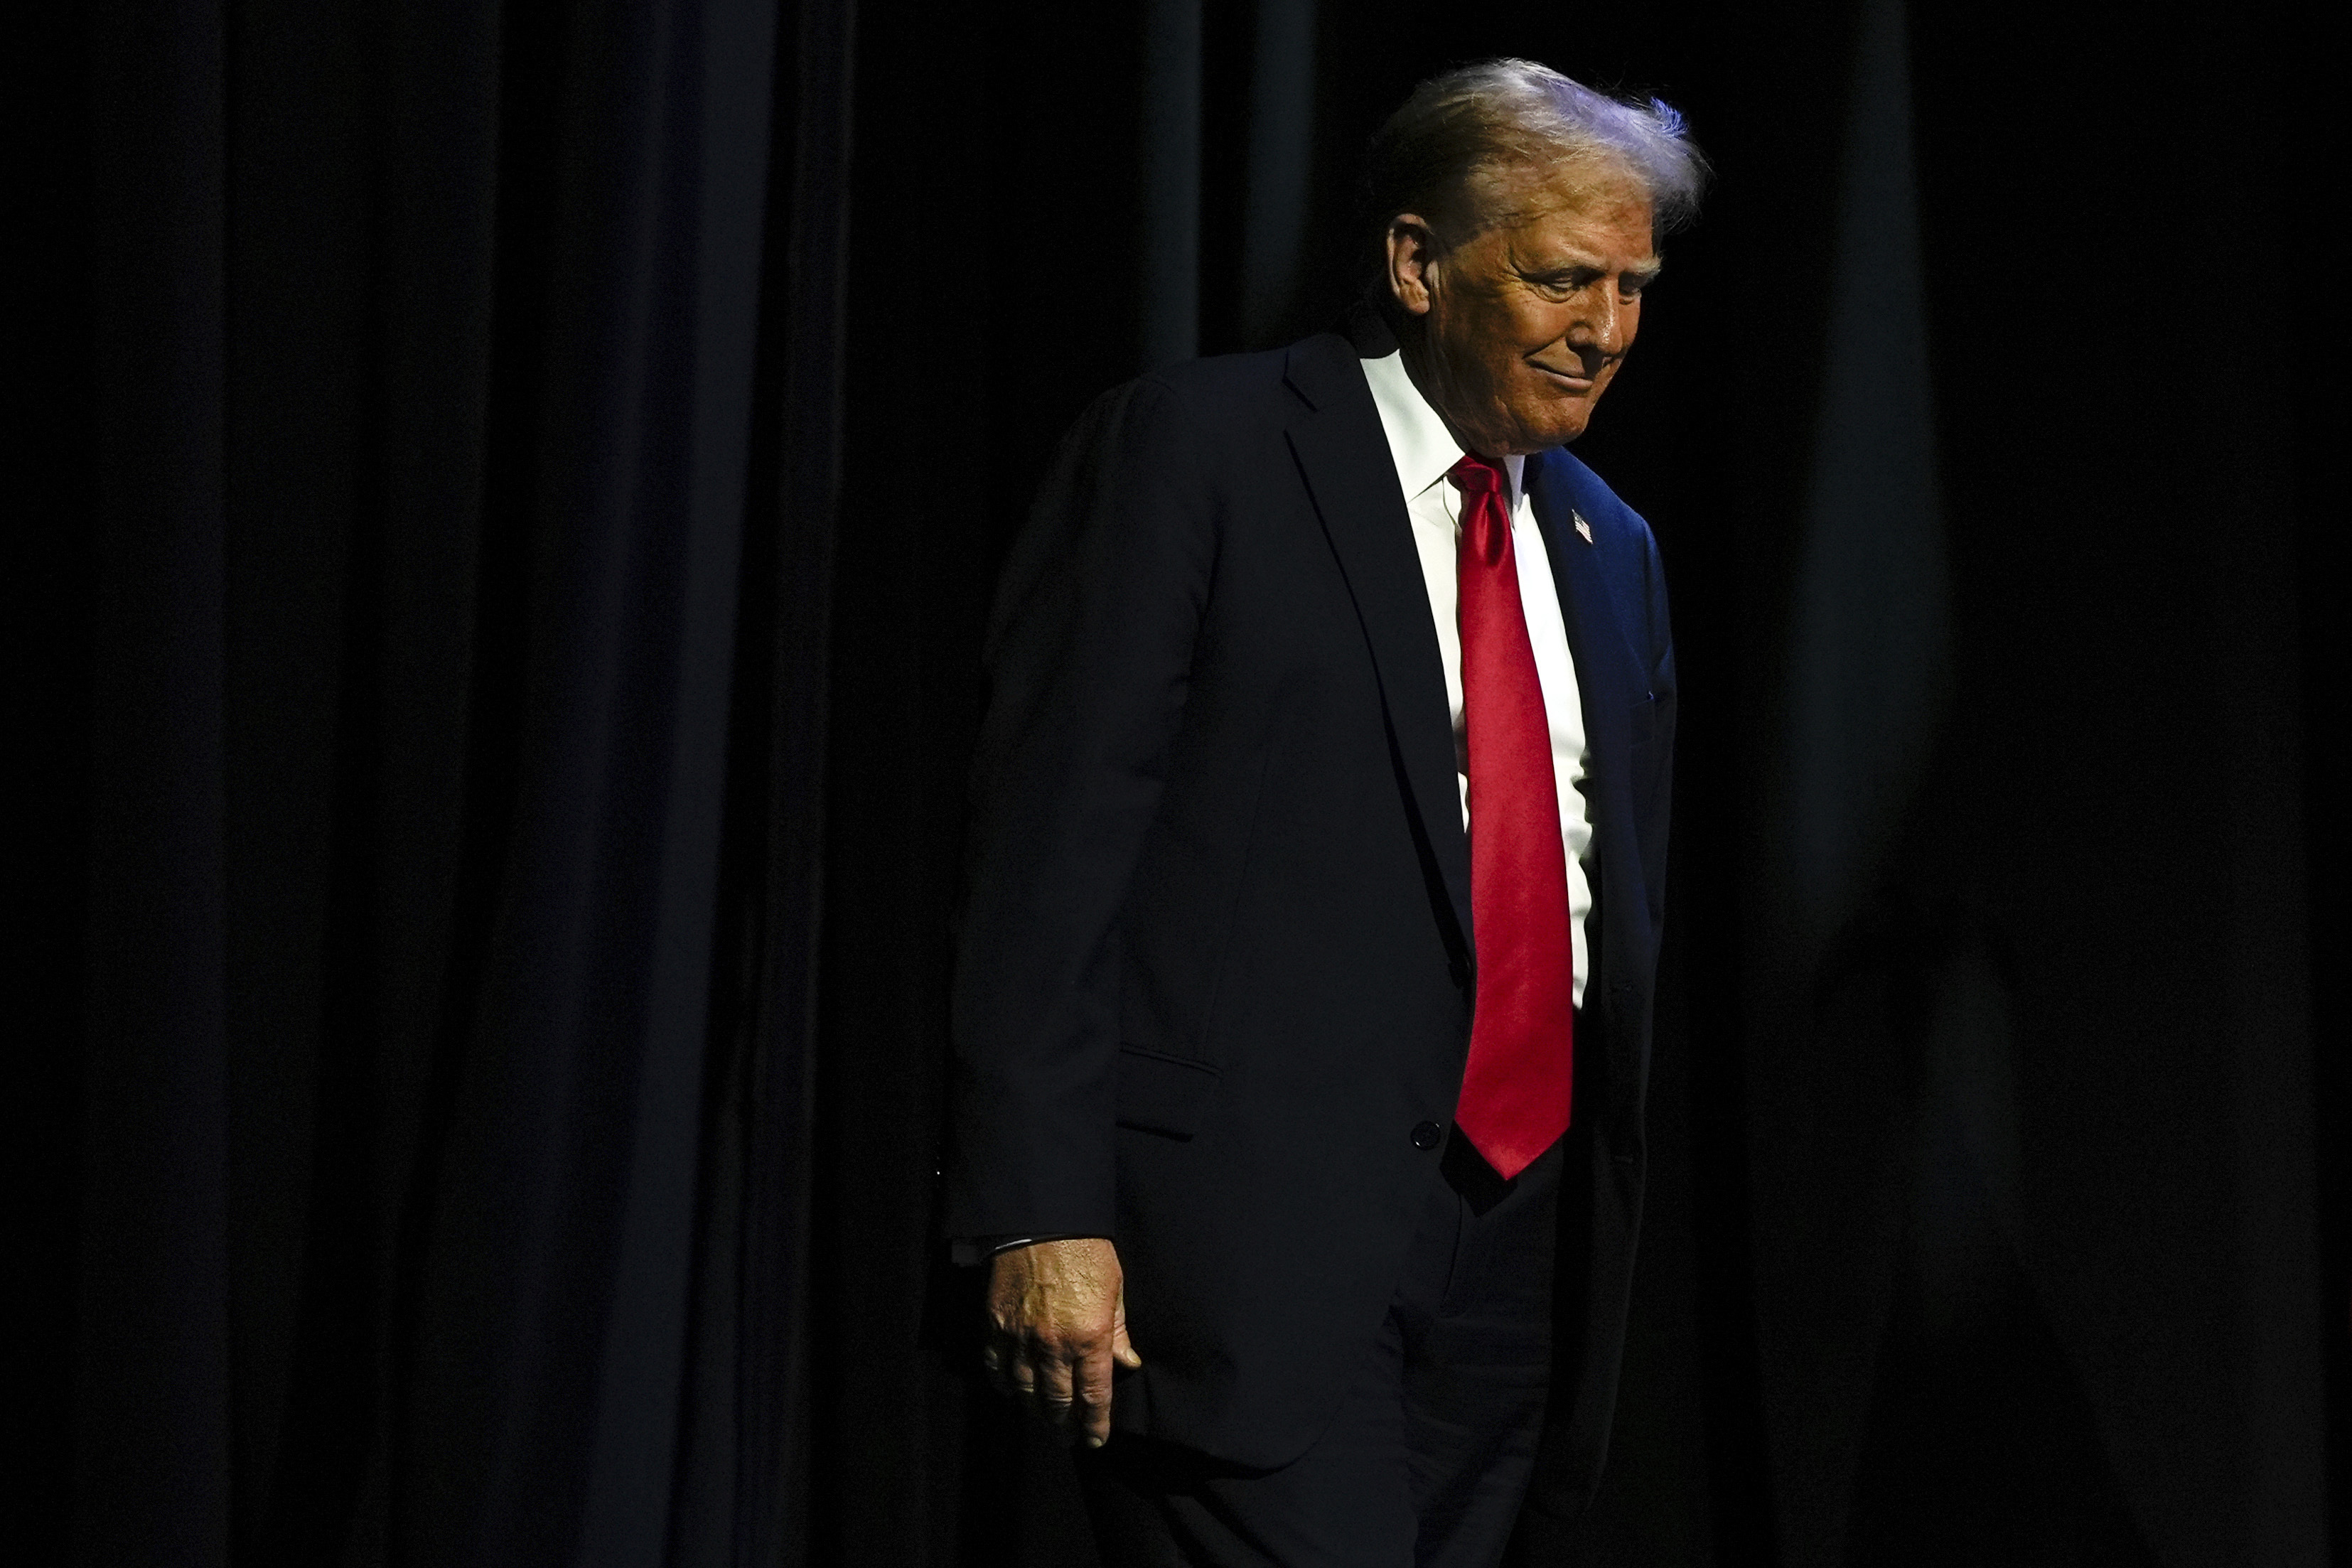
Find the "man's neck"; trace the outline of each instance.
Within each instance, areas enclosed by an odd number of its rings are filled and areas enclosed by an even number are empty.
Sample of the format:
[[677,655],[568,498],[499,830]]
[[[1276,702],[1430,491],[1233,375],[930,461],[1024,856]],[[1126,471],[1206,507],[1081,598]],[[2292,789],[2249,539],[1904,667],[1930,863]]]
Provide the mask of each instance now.
[[1462,449],[1497,463],[1513,455],[1506,450],[1489,451],[1468,436],[1460,423],[1452,416],[1439,392],[1440,382],[1429,366],[1421,333],[1400,331],[1397,335],[1406,374]]

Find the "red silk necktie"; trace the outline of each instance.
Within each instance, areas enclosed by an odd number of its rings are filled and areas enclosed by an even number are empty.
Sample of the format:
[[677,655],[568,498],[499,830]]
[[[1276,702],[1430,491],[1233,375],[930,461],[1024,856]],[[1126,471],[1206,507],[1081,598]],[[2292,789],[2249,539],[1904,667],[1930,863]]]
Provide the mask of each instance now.
[[1467,751],[1472,911],[1476,963],[1475,1014],[1456,1123],[1483,1157],[1506,1179],[1515,1176],[1559,1138],[1569,1125],[1572,1079],[1573,972],[1565,858],[1548,719],[1519,592],[1506,476],[1500,465],[1471,454],[1448,472],[1463,495],[1457,564],[1461,670]]

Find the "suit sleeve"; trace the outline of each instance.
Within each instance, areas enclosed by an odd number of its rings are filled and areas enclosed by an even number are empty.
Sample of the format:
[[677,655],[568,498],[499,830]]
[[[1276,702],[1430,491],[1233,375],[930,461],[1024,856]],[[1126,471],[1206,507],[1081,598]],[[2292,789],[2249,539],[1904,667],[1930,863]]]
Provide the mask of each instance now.
[[1146,380],[1106,394],[1071,431],[1000,582],[985,656],[991,699],[975,760],[966,879],[951,1000],[952,1067],[945,1223],[950,1237],[1114,1233],[1120,909],[1158,806],[1214,566],[1216,505],[1188,421],[1165,385]]

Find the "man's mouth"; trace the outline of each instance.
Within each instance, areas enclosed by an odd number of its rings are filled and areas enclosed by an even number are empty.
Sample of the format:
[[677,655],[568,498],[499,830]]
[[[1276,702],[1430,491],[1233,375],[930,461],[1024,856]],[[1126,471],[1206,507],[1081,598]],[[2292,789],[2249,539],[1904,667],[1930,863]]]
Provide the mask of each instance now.
[[1594,377],[1582,373],[1580,369],[1575,372],[1562,371],[1537,362],[1528,362],[1542,374],[1569,391],[1580,393],[1590,391],[1594,384]]

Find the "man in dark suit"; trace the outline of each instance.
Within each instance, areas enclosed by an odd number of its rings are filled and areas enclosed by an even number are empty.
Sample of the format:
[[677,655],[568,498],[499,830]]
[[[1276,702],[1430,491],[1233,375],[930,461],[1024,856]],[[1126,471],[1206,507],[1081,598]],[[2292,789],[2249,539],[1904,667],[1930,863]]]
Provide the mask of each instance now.
[[961,1258],[989,1268],[986,1364],[997,1383],[1087,1446],[1080,1470],[1106,1558],[1115,1564],[1493,1564],[1516,1534],[1539,1560],[1565,1537],[1597,1480],[1612,1411],[1643,1183],[1642,1107],[1661,914],[1675,681],[1659,558],[1644,522],[1567,451],[1633,342],[1659,235],[1693,207],[1703,166],[1664,105],[1613,101],[1528,61],[1454,70],[1421,87],[1373,143],[1380,283],[1348,330],[1265,353],[1179,365],[1106,394],[1073,430],[999,588],[956,986],[949,1232]]

